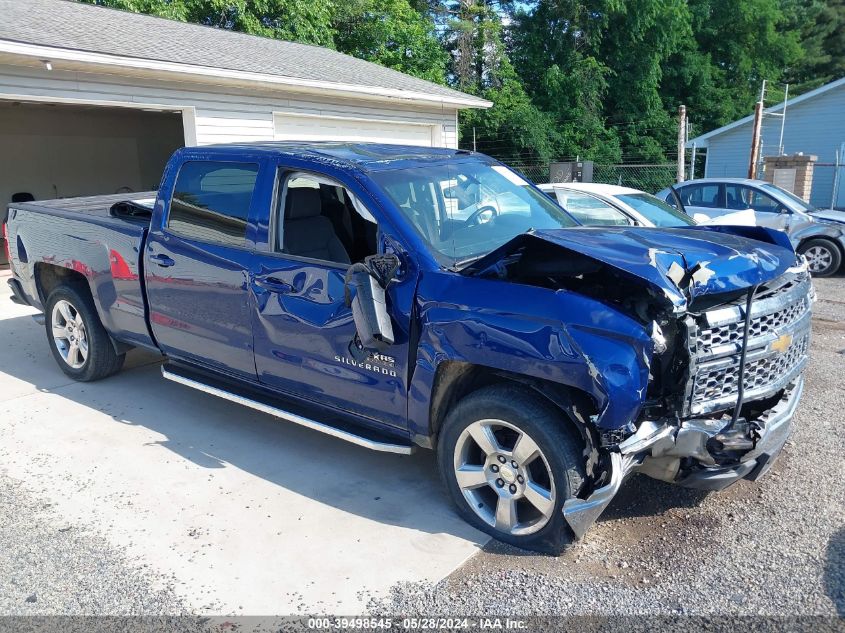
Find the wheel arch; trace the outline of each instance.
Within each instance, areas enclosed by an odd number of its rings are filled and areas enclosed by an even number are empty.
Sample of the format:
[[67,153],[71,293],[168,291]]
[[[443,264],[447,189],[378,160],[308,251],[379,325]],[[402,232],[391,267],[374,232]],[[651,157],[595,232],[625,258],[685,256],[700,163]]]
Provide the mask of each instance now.
[[82,273],[69,268],[46,262],[37,262],[34,266],[35,285],[39,300],[46,310],[48,297],[58,286],[71,285],[93,297],[88,280]]
[[429,409],[430,434],[427,439],[430,448],[436,447],[444,419],[449,411],[464,397],[481,388],[497,384],[522,386],[560,411],[569,431],[580,437],[585,446],[585,456],[591,464],[590,456],[597,454],[598,438],[590,419],[599,413],[599,407],[591,395],[576,388],[540,378],[527,376],[464,361],[443,361],[438,365],[435,375]]
[[[34,266],[34,275],[35,287],[38,294],[38,298],[46,313],[48,306],[47,302],[50,295],[56,288],[63,286],[70,286],[85,294],[91,301],[95,312],[102,323],[102,316],[95,300],[89,280],[84,274],[76,270],[48,262],[36,262]],[[116,340],[108,333],[111,344],[117,354],[122,354],[129,350],[132,346]]]

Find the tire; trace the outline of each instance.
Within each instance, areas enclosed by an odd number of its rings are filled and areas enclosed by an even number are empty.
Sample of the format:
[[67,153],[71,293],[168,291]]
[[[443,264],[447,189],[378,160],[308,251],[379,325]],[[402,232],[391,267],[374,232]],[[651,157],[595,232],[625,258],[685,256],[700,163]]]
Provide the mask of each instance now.
[[85,382],[102,379],[119,371],[124,361],[125,355],[116,353],[111,341],[97,314],[91,297],[87,290],[74,286],[66,285],[57,287],[50,295],[46,303],[45,324],[49,347],[57,363],[64,373],[75,380]]
[[807,257],[811,274],[817,277],[826,277],[832,275],[837,272],[842,262],[842,254],[836,244],[829,240],[821,238],[816,238],[805,241],[799,248],[798,252]]
[[[478,390],[463,398],[447,415],[441,431],[437,449],[440,474],[461,516],[471,525],[501,541],[528,550],[557,554],[572,541],[573,535],[565,521],[562,510],[564,502],[578,493],[585,479],[583,443],[561,411],[527,388],[516,385],[494,385]],[[481,451],[482,443],[488,443],[487,451]]]

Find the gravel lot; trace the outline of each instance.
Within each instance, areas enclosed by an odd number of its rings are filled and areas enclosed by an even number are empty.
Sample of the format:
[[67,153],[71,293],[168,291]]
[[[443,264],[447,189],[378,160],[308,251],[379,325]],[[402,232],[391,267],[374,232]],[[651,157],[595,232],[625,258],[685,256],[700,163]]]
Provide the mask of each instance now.
[[[805,394],[798,413],[796,431],[770,475],[759,483],[742,482],[725,492],[709,494],[677,488],[639,476],[627,482],[620,495],[583,542],[575,545],[558,558],[534,555],[493,543],[445,580],[436,584],[398,584],[387,598],[371,599],[368,605],[372,613],[443,615],[489,614],[523,616],[557,614],[845,615],[845,498],[842,481],[845,476],[845,392],[841,383],[845,367],[845,278],[819,280],[812,351]],[[0,614],[178,614],[192,611],[171,589],[180,580],[141,566],[110,546],[93,526],[67,525],[48,502],[0,470]]]
[[172,579],[163,578],[142,567],[136,566],[107,544],[96,532],[66,522],[53,510],[51,502],[34,497],[22,483],[0,473],[0,614],[19,615],[73,614],[80,615],[157,615],[185,613],[187,609],[175,596],[171,587]]
[[445,580],[435,585],[405,584],[395,586],[389,599],[370,601],[372,612],[450,615],[488,613],[519,616],[564,614],[623,615],[646,614],[679,615],[845,615],[845,400],[845,277],[818,280],[812,352],[803,399],[797,414],[795,432],[767,478],[755,483],[743,481],[721,493],[707,493],[679,488],[641,476],[631,478],[587,537],[557,558],[530,554],[494,542]]

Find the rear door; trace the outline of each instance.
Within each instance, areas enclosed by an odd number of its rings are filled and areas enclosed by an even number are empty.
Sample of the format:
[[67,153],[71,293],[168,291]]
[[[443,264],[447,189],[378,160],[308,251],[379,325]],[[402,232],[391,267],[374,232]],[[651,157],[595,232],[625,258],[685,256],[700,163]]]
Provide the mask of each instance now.
[[145,255],[145,275],[152,331],[160,348],[169,356],[209,366],[215,369],[249,378],[255,377],[251,310],[249,300],[248,279],[253,243],[249,235],[250,210],[261,196],[256,194],[262,165],[260,160],[189,159],[180,166],[172,192],[162,191],[160,197],[164,206],[155,213]]
[[397,248],[397,243],[384,237],[371,210],[374,203],[359,184],[341,174],[302,170],[285,164],[278,165],[276,195],[269,226],[257,245],[251,280],[257,380],[271,388],[391,426],[405,428],[407,424],[407,379],[410,312],[416,283],[411,258],[403,258],[403,274],[389,287],[388,296],[396,343],[382,354],[366,353],[361,355],[351,349],[356,332],[351,311],[344,303],[344,279],[350,263],[362,261],[365,256]]

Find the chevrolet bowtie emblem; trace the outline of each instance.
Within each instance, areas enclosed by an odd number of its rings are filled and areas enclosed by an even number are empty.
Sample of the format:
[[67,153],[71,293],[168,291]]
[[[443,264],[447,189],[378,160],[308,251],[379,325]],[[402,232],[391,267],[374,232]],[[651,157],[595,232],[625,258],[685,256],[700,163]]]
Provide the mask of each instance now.
[[792,342],[792,335],[788,334],[784,334],[771,343],[771,350],[782,353],[786,352],[790,346]]

